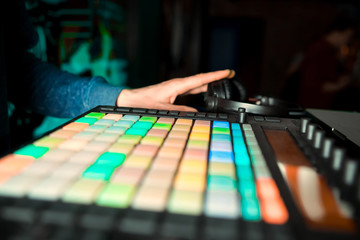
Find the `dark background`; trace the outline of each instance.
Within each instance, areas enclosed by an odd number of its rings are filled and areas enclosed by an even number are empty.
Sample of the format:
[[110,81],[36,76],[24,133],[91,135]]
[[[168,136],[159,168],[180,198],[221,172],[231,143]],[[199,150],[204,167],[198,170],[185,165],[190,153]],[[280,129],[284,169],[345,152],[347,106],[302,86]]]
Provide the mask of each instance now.
[[[43,39],[40,45],[33,51],[42,59],[53,63],[63,69],[67,70],[66,65],[84,43],[89,45],[89,59],[83,63],[81,57],[75,64],[75,73],[84,76],[90,76],[95,73],[87,69],[89,62],[95,62],[104,56],[104,28],[112,37],[112,49],[107,60],[118,59],[122,64],[117,70],[121,79],[107,79],[111,84],[124,85],[135,88],[153,84],[176,77],[184,77],[198,73],[229,68],[235,70],[239,78],[247,88],[249,95],[261,94],[282,98],[289,78],[289,70],[299,55],[304,52],[309,45],[322,35],[339,13],[345,13],[360,21],[359,1],[301,0],[132,0],[26,0],[28,9],[35,26],[42,28]],[[33,129],[42,123],[33,136],[37,136],[67,121],[47,117],[43,122],[43,117],[28,113],[18,113],[14,110],[11,121],[21,133],[23,128],[30,136]],[[185,100],[185,103],[196,105],[204,99],[200,97]],[[82,70],[77,72],[76,63]],[[359,49],[355,47],[355,56]],[[358,103],[360,99],[352,99]]]
[[[166,80],[175,77],[183,77],[201,72],[230,68],[234,69],[247,88],[250,94],[262,94],[280,97],[286,82],[288,69],[298,54],[306,50],[307,46],[319,37],[340,12],[345,12],[356,19],[360,19],[360,14],[358,1],[343,1],[317,0],[313,1],[293,0],[150,0],[26,0],[33,3],[40,3],[35,9],[30,11],[35,21],[39,21],[45,13],[49,15],[49,9],[58,12],[62,9],[71,8],[78,5],[87,6],[89,10],[89,16],[85,16],[90,23],[89,30],[89,39],[96,43],[102,41],[95,38],[96,32],[95,20],[100,14],[105,22],[114,22],[106,26],[113,32],[114,41],[118,42],[121,57],[127,61],[127,65],[123,70],[127,76],[126,84],[131,87],[140,87]],[[55,46],[55,50],[51,46],[47,48],[48,60],[60,65],[64,60],[56,54],[60,55],[56,42],[64,45],[59,37],[64,29],[58,22],[65,19],[53,17],[46,17],[41,23],[51,29],[55,37],[49,45]],[[113,16],[104,17],[106,12],[111,12],[113,6],[117,6],[123,18],[112,20],[117,13],[113,11]]]
[[[187,75],[195,73],[226,68],[232,68],[236,70],[237,74],[247,87],[250,94],[262,94],[280,97],[287,79],[288,70],[296,55],[306,50],[308,46],[320,36],[340,12],[345,12],[358,20],[360,16],[359,7],[355,1],[303,1],[294,0],[290,1],[272,0],[231,0],[188,1],[183,1],[163,1],[163,8],[174,12],[181,16],[177,19],[165,16],[164,23],[176,25],[177,21],[182,22],[182,28],[178,29],[179,33],[174,30],[168,34],[169,36],[180,35],[179,44],[183,49],[181,56],[173,55],[170,61],[173,65],[167,65],[165,78],[169,78],[175,75]],[[170,41],[170,49],[180,47]]]

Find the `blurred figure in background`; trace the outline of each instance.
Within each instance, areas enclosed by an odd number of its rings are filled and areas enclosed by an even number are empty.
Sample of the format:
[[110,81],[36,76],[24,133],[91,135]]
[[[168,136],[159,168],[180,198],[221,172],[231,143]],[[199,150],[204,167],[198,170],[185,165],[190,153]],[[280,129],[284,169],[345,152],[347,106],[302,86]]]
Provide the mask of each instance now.
[[349,85],[335,95],[332,108],[338,110],[356,111],[360,112],[360,35],[358,30],[356,34],[353,38],[348,48],[344,48],[342,52],[345,57],[345,64],[351,72],[351,81]]
[[304,58],[300,67],[300,86],[299,90],[298,103],[307,108],[314,108],[329,109],[333,108],[334,104],[335,95],[350,85],[351,81],[351,70],[352,66],[345,66],[343,57],[347,51],[341,51],[346,48],[355,31],[356,24],[351,18],[341,15],[332,23],[324,35],[318,40],[312,44],[304,54]]

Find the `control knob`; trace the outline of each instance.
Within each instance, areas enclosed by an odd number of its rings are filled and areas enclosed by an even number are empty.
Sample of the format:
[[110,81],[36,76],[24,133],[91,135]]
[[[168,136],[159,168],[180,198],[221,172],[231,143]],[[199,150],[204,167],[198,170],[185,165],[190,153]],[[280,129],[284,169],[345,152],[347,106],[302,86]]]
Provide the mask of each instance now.
[[301,118],[300,128],[300,132],[303,134],[305,134],[307,130],[308,125],[310,121],[310,119],[308,118]]

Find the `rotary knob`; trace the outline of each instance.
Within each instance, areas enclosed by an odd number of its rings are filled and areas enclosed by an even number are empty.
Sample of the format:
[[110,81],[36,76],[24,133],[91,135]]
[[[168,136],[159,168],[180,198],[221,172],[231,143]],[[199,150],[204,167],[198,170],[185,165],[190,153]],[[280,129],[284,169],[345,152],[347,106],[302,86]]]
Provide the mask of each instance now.
[[316,129],[316,125],[314,124],[308,124],[308,125],[306,133],[306,138],[308,141],[312,141],[314,137],[314,134]]
[[328,178],[330,184],[334,184],[338,186],[340,186],[340,176],[343,170],[346,153],[345,149],[338,147],[334,147],[329,166],[326,166],[329,171],[330,176],[329,179]]
[[303,135],[304,134],[307,132],[307,128],[310,121],[310,119],[308,118],[301,118],[300,127],[300,131]]
[[315,130],[315,131],[313,139],[313,147],[316,149],[320,149],[322,146],[325,135],[325,132],[324,131],[319,129],[320,130]]
[[342,184],[341,191],[342,189],[341,195],[343,198],[351,201],[355,198],[356,186],[357,186],[356,179],[358,178],[359,172],[359,161],[358,161],[354,159],[347,159],[345,162],[342,174]]
[[334,143],[334,139],[330,138],[325,138],[323,142],[323,144],[321,150],[321,156],[325,159],[329,159],[331,156],[333,148]]

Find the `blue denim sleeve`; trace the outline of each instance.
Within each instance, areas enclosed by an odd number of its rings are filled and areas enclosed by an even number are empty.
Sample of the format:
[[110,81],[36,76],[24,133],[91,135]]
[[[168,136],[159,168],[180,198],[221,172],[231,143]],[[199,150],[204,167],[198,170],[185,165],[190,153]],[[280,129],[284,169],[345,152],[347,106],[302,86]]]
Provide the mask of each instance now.
[[115,106],[117,98],[123,87],[113,86],[109,84],[101,77],[86,78],[77,76],[61,70],[50,64],[41,61],[29,53],[24,58],[25,63],[22,66],[27,66],[25,69],[25,81],[27,81],[29,90],[24,93],[28,95],[29,103],[29,107],[39,113],[52,116],[59,117],[73,118],[99,105],[110,105]]
[[62,71],[53,65],[42,61],[26,51],[36,44],[38,38],[29,18],[23,0],[4,1],[9,18],[5,26],[5,43],[6,71],[8,100],[14,103],[18,107],[30,108],[35,111],[42,114],[60,117],[72,118],[98,105],[114,105],[118,96],[123,88],[109,85],[102,77],[84,78]]

